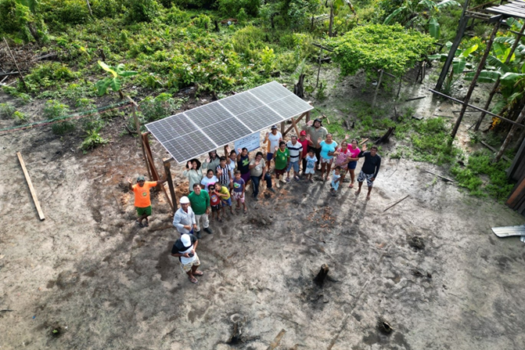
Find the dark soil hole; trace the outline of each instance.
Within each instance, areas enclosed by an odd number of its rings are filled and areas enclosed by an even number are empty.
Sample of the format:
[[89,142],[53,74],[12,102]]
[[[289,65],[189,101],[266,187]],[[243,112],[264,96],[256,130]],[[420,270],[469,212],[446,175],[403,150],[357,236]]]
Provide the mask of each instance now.
[[421,237],[413,236],[408,238],[408,243],[413,249],[417,251],[419,250],[423,250],[425,249],[425,245],[423,240]]
[[382,319],[379,319],[377,325],[377,329],[383,334],[388,335],[392,333],[393,329],[391,325],[386,321]]
[[54,326],[56,327],[51,327],[50,334],[52,337],[57,338],[61,336],[63,331],[62,332],[62,328],[59,326]]

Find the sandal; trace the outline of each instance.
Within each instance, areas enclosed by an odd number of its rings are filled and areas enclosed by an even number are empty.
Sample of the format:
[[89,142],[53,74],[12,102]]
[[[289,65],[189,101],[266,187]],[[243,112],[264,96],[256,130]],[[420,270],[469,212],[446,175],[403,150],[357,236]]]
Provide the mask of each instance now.
[[196,284],[198,283],[198,280],[194,277],[189,277],[190,282]]
[[192,273],[194,274],[192,275],[197,276],[202,276],[204,275],[202,271],[196,271]]
[[348,187],[351,188],[355,187],[354,186],[352,182]]
[[244,211],[243,211],[245,215],[247,212],[247,208],[244,208]]
[[149,226],[149,222],[147,219],[144,225],[143,223],[144,227],[148,227]]

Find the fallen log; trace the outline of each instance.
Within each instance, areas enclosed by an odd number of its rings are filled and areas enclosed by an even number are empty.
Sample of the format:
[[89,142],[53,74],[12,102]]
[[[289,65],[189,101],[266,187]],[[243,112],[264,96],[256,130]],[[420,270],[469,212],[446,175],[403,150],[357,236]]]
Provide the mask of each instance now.
[[396,127],[390,127],[386,133],[374,143],[377,144],[379,144],[390,141],[389,140],[389,138],[392,134],[395,128]]

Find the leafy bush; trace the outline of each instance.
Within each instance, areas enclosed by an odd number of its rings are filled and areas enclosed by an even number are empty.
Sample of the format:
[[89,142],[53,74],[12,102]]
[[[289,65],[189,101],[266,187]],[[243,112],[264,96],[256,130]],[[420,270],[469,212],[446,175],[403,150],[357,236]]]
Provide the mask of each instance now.
[[100,134],[100,128],[96,128],[98,129],[94,129],[87,132],[87,135],[80,147],[82,150],[87,151],[93,149],[98,146],[101,145],[108,143],[109,141],[103,138]]
[[28,6],[26,6],[19,1],[13,0],[0,0],[0,33],[12,34],[16,37],[26,42],[37,40],[46,33],[46,29],[45,25],[42,21],[38,21]]
[[218,3],[219,10],[222,15],[229,17],[236,17],[240,10],[244,9],[247,14],[255,18],[258,14],[259,9],[261,5],[261,0],[219,0]]
[[54,119],[66,116],[70,111],[68,106],[57,101],[53,100],[48,100],[45,104],[43,112],[43,115],[45,119]]
[[128,8],[127,15],[126,15],[128,22],[134,23],[135,22],[151,22],[155,17],[159,15],[160,10],[160,6],[156,0],[127,0]]
[[154,98],[150,96],[145,98],[140,105],[140,110],[146,121],[149,122],[164,118],[165,117],[170,115],[178,109],[180,108],[184,100],[177,100],[171,97],[171,95],[167,93],[163,93]]
[[414,159],[417,161],[423,161],[433,163],[440,165],[453,162],[459,153],[459,150],[449,143],[450,137],[445,123],[445,119],[441,118],[433,118],[425,120],[413,124],[416,133],[411,134],[411,140],[414,147],[417,152],[414,152]]
[[13,118],[18,122],[22,122],[26,120],[26,116],[21,112],[19,111],[15,111],[13,114]]
[[51,63],[44,63],[38,66],[32,70],[30,74],[26,75],[25,78],[26,84],[31,91],[35,92],[42,88],[47,88],[56,86],[58,83],[75,79],[78,76],[65,65],[57,62],[53,62]]
[[252,26],[248,26],[235,32],[231,40],[235,51],[245,55],[245,57],[249,59],[257,57],[257,51],[262,49],[266,46],[263,42],[265,37],[264,31],[260,28]]
[[0,103],[0,117],[5,118],[11,118],[15,112],[16,110],[14,106],[13,106],[8,102],[4,103]]
[[40,5],[41,11],[43,14],[45,21],[53,23],[59,26],[62,24],[81,24],[87,22],[89,19],[89,11],[85,0],[43,0]]
[[333,60],[341,65],[341,74],[344,76],[356,74],[359,69],[363,69],[369,73],[374,72],[378,69],[383,69],[392,74],[399,76],[403,74],[419,60],[421,56],[427,54],[431,50],[434,39],[429,36],[413,30],[407,30],[398,24],[392,26],[377,24],[371,24],[357,27],[341,37],[331,39],[330,44],[334,49]]

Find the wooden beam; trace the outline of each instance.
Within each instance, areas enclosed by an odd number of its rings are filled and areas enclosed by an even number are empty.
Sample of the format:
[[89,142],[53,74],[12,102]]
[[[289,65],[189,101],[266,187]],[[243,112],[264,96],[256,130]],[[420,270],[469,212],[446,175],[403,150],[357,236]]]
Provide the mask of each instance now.
[[[513,125],[512,127],[496,155],[495,162],[498,162],[502,157],[508,145],[512,140],[517,130],[518,129],[516,125]],[[525,118],[525,106],[520,113],[520,114],[517,119],[516,122],[521,124]]]
[[393,207],[398,204],[410,196],[408,195],[407,195],[401,199],[397,201],[396,202],[385,209],[384,210],[383,212],[385,212],[389,209]]
[[[293,128],[294,128],[294,123],[292,120],[292,125],[286,130],[283,132],[282,133],[283,139],[289,131]],[[300,121],[305,115],[307,115],[308,112],[304,113],[300,116],[299,117],[295,122],[296,123]],[[299,136],[298,134],[297,136]]]
[[513,207],[515,201],[522,192],[525,191],[525,179],[523,179],[520,183],[514,190],[511,195],[506,202],[507,205]]
[[20,77],[25,90],[28,91],[23,75],[14,56],[11,51],[9,45],[5,37],[3,39],[6,45],[7,51],[14,63]]
[[471,97],[477,83],[477,81],[482,70],[484,69],[485,63],[491,50],[492,45],[496,35],[502,22],[502,18],[501,15],[499,19],[494,27],[490,38],[487,43],[485,52],[478,64],[478,68],[473,78],[466,95],[464,99],[465,104],[463,104],[462,108],[451,134],[451,140],[454,139],[458,131],[466,110],[467,109],[467,105]]
[[[136,131],[138,136],[141,137],[140,123],[136,113],[136,109],[138,108],[138,104],[128,95],[129,96],[126,96],[132,105],[132,116],[134,120]],[[148,163],[144,146],[144,142],[142,138],[140,141],[143,156],[146,166],[148,174],[149,179],[152,180],[152,176]]]
[[[172,177],[170,168],[171,166],[170,159],[164,159],[163,162],[165,171],[165,175],[168,183],[169,190],[171,195],[172,209],[172,213],[174,213],[178,209],[177,205],[177,201],[175,189]],[[191,188],[190,191],[191,193]]]
[[[485,142],[484,141],[480,141],[480,145],[481,144],[494,153],[498,152],[497,151],[497,150]],[[505,156],[501,157],[505,160],[509,161],[511,160],[507,157]]]
[[16,152],[20,163],[27,183],[32,197],[33,201],[38,213],[39,217],[41,221],[45,220],[45,217],[40,205],[36,192],[34,188],[30,177],[25,165],[25,163],[20,152]]
[[[148,138],[149,132],[142,134],[142,139],[146,150],[147,160],[149,161],[149,165],[151,169],[152,176],[154,181],[159,181],[160,179],[154,163],[153,156],[150,147]],[[166,198],[168,203],[172,209],[172,212],[174,209],[174,205],[169,197],[165,188],[163,185],[158,185],[163,192]]]

